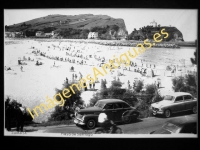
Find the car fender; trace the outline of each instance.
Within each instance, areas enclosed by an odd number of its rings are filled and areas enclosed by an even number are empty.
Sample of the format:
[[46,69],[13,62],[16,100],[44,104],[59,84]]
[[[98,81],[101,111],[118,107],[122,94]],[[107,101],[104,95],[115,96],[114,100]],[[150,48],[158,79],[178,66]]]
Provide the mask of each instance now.
[[98,119],[98,115],[91,114],[86,114],[88,115],[85,115],[84,120],[85,124],[89,119],[94,119],[97,123]]
[[169,110],[172,112],[173,111],[173,107],[167,106],[163,107],[162,108],[163,112],[168,109]]
[[125,111],[122,115],[122,117],[127,116],[125,117],[129,116],[133,116],[134,113],[137,113],[139,116],[139,112],[138,112],[134,110],[129,110]]

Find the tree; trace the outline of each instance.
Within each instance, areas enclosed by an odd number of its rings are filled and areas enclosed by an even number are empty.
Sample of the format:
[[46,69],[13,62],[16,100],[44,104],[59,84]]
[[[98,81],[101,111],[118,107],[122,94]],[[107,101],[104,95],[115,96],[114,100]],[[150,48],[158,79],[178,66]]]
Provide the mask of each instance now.
[[122,86],[122,82],[114,80],[111,82],[111,88],[114,87],[116,87],[121,88]]
[[145,93],[146,97],[145,100],[147,104],[150,104],[151,103],[153,98],[158,92],[155,84],[150,84],[145,86],[147,87],[146,88]]
[[[64,106],[61,106],[63,107],[57,105],[55,108],[55,109],[51,115],[52,116],[48,119],[51,120],[55,120],[53,121],[57,120],[56,121],[71,119],[71,116],[70,115],[74,113],[73,106],[74,102],[76,102],[76,104],[83,104],[83,101],[82,101],[80,96],[81,92],[76,88],[76,86],[73,86],[74,93],[69,87],[73,85],[74,84],[76,84],[78,86],[79,85],[73,82],[70,84],[64,84],[63,88],[61,90],[59,89],[55,89],[57,95],[58,94],[60,93],[64,100],[65,101]],[[63,95],[63,92],[62,92],[65,88],[69,89],[70,92],[68,92],[72,94],[71,95],[69,98],[65,98]]]
[[144,85],[142,80],[141,82],[140,80],[139,80],[136,85],[135,90],[136,92],[140,92],[142,89]]
[[105,89],[106,87],[106,81],[102,79],[101,82],[101,89]]
[[194,53],[195,58],[190,58],[190,59],[192,63],[193,64],[197,65],[197,48],[196,51]]
[[196,83],[197,78],[197,74],[187,74],[189,75],[185,75],[184,77],[181,76],[173,78],[172,81],[173,87],[172,87],[175,92],[187,92],[191,94],[196,97],[197,95],[197,81]]

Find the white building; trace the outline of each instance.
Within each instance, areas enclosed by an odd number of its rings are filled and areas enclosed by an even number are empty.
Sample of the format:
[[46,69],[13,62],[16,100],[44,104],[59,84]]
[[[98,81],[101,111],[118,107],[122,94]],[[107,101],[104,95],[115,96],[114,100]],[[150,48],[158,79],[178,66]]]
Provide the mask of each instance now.
[[157,21],[156,23],[154,19],[153,22],[150,22],[150,26],[157,27]]
[[88,37],[88,39],[94,39],[98,38],[98,32],[89,32]]
[[45,35],[43,31],[42,31],[37,31],[36,33],[36,37],[46,36]]

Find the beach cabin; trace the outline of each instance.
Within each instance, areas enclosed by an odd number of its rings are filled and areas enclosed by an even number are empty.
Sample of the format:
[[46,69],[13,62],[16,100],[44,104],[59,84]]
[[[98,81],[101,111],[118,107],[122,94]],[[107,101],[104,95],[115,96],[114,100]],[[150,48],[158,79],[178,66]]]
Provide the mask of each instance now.
[[88,37],[88,39],[97,39],[98,37],[98,32],[89,32]]

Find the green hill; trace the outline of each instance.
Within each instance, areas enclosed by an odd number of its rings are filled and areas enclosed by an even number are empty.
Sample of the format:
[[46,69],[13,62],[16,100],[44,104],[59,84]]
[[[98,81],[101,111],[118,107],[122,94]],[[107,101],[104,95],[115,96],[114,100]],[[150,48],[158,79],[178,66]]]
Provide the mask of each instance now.
[[65,38],[87,38],[89,31],[98,32],[99,36],[99,38],[106,39],[111,39],[124,38],[128,33],[123,19],[117,19],[104,15],[80,14],[82,15],[49,15],[44,17],[38,18],[24,22],[16,24],[9,26],[5,26],[5,30],[9,32],[18,32],[22,31],[27,37],[31,36],[35,36],[36,31],[43,31],[46,33],[53,31],[61,36]]

